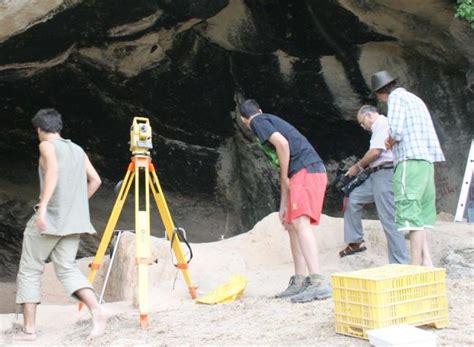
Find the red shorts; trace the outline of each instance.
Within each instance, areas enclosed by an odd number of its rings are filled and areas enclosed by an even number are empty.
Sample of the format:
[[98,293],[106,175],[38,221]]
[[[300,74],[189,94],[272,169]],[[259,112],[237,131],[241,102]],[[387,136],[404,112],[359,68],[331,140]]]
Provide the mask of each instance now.
[[328,182],[326,173],[308,173],[306,167],[293,175],[290,179],[290,186],[286,218],[285,222],[289,224],[295,219],[303,215],[309,216],[312,225],[319,225],[327,183]]

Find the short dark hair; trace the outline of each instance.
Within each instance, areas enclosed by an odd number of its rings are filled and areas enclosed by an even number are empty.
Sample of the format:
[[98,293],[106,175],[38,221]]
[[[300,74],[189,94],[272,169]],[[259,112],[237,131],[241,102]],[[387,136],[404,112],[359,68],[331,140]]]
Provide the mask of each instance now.
[[376,91],[376,93],[385,93],[390,94],[398,85],[397,80],[395,80]]
[[62,131],[63,125],[61,114],[56,110],[52,108],[44,109],[39,110],[33,118],[32,123],[35,128],[39,128],[44,131],[50,133],[58,133]]
[[249,118],[253,115],[260,112],[260,107],[258,103],[253,99],[248,99],[246,100],[240,104],[239,108],[241,115],[245,118]]

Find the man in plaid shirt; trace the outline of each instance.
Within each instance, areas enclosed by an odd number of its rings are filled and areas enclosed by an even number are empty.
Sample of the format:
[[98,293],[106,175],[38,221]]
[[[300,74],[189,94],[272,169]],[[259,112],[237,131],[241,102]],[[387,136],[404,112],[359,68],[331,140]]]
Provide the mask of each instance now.
[[433,266],[429,250],[425,228],[433,228],[436,217],[436,209],[435,204],[436,198],[433,163],[445,160],[430,114],[425,104],[420,98],[403,88],[397,86],[397,78],[392,77],[387,71],[381,71],[372,75],[372,90],[379,100],[388,104],[388,119],[390,127],[390,135],[386,142],[387,148],[392,148],[394,156],[395,173],[393,181],[396,209],[396,222],[399,231],[409,232],[411,249],[412,264],[417,265]]

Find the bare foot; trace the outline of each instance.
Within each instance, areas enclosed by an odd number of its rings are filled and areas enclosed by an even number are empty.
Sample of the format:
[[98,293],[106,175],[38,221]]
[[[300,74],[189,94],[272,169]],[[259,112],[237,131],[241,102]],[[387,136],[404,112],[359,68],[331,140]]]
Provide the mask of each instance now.
[[107,316],[106,310],[102,307],[91,312],[92,314],[92,321],[93,327],[87,339],[87,340],[91,340],[99,337],[103,335],[105,331]]
[[37,337],[36,333],[34,332],[31,333],[27,332],[23,329],[17,333],[13,338],[14,341],[35,341]]

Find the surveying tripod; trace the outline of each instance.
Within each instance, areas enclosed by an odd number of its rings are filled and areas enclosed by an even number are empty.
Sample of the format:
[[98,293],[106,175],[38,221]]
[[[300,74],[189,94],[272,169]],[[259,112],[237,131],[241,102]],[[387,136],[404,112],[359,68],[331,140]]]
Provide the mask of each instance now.
[[[154,197],[169,240],[177,261],[177,268],[181,270],[185,281],[189,289],[191,297],[195,299],[197,294],[188,270],[188,264],[181,245],[182,232],[178,234],[171,216],[158,179],[149,151],[152,147],[151,137],[152,133],[148,118],[134,117],[131,128],[130,149],[132,153],[132,157],[100,243],[98,250],[90,266],[88,281],[92,283],[99,269],[125,202],[133,181],[134,182],[135,206],[136,264],[138,268],[138,297],[141,328],[147,327],[149,303],[148,294],[148,266],[152,263],[150,243],[150,228],[149,189],[151,188]],[[144,183],[140,184],[140,176],[143,176]],[[144,200],[140,200],[142,190],[144,194]]]

